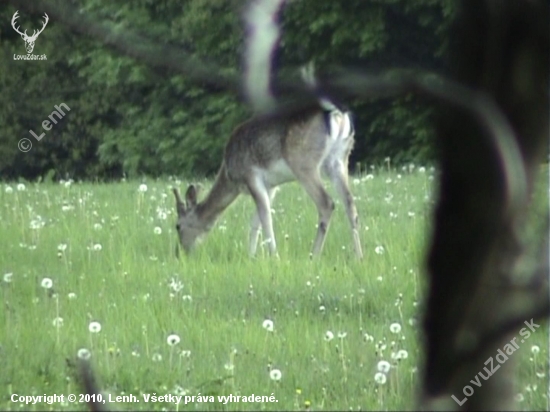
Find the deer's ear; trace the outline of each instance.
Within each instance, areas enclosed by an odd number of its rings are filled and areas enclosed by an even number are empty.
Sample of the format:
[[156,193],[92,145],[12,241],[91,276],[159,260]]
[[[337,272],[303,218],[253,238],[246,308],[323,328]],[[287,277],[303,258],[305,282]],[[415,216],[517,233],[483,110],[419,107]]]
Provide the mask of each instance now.
[[196,206],[197,202],[197,198],[198,192],[197,188],[193,185],[190,185],[187,190],[186,195],[186,200],[188,207],[192,207]]
[[173,188],[173,192],[176,200],[176,206],[178,214],[178,216],[184,215],[185,213],[185,205],[182,200],[180,196],[179,192],[177,188]]

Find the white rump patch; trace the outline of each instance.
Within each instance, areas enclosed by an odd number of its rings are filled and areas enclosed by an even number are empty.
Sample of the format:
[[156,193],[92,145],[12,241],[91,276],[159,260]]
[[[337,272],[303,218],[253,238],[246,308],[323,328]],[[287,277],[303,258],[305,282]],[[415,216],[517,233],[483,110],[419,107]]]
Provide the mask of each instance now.
[[350,136],[352,129],[351,119],[349,113],[344,113],[338,110],[334,110],[330,112],[330,135],[334,140],[345,139]]

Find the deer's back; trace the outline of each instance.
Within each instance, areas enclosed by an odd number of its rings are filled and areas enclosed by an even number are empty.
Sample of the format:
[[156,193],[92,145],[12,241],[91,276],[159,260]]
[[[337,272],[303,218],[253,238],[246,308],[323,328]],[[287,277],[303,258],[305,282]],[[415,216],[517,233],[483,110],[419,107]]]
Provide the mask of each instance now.
[[320,163],[325,155],[327,144],[327,127],[324,116],[323,111],[319,109],[311,109],[290,117],[253,118],[238,126],[233,133],[225,149],[224,160],[229,178],[235,181],[243,181],[249,176],[253,169],[280,174],[280,178],[274,178],[275,181],[281,180],[281,182],[291,180],[291,176],[285,177],[285,164],[290,160],[316,161]]

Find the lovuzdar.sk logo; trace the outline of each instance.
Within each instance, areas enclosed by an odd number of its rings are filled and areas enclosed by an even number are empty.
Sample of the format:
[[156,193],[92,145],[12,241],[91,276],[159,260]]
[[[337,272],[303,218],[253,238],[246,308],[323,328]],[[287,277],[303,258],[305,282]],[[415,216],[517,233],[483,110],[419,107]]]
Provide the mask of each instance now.
[[42,32],[46,26],[49,20],[48,14],[44,13],[44,21],[40,30],[33,30],[33,35],[27,35],[27,29],[23,33],[17,25],[16,22],[19,16],[17,10],[13,15],[11,23],[14,30],[21,36],[25,43],[25,46],[27,53],[26,55],[20,55],[14,54],[14,60],[47,60],[46,54],[38,55],[32,54],[35,44],[37,38]]

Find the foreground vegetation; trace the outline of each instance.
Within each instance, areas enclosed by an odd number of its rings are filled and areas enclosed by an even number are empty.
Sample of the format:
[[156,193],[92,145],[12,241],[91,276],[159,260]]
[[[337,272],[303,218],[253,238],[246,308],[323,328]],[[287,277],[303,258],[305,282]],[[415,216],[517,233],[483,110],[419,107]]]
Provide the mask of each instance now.
[[[365,260],[356,262],[342,204],[338,202],[322,258],[312,261],[308,256],[315,232],[316,214],[313,204],[296,184],[284,185],[274,202],[274,224],[279,247],[280,261],[261,255],[254,260],[247,256],[247,234],[254,203],[244,196],[231,206],[192,257],[175,260],[174,203],[169,187],[186,188],[186,181],[136,181],[105,185],[64,182],[60,184],[5,184],[0,187],[0,290],[4,307],[0,322],[0,410],[82,409],[86,406],[67,403],[26,405],[10,402],[11,395],[45,395],[79,393],[76,364],[77,356],[89,357],[106,396],[133,395],[141,402],[110,404],[111,409],[289,410],[414,409],[421,362],[419,320],[424,287],[421,268],[427,237],[428,216],[433,205],[433,170],[415,167],[391,171],[379,169],[352,179],[352,190],[357,198]],[[548,329],[541,325],[509,360],[519,362],[516,398],[521,409],[546,409]],[[213,396],[214,402],[146,403],[143,395]],[[218,395],[274,396],[276,403],[218,403]]]

